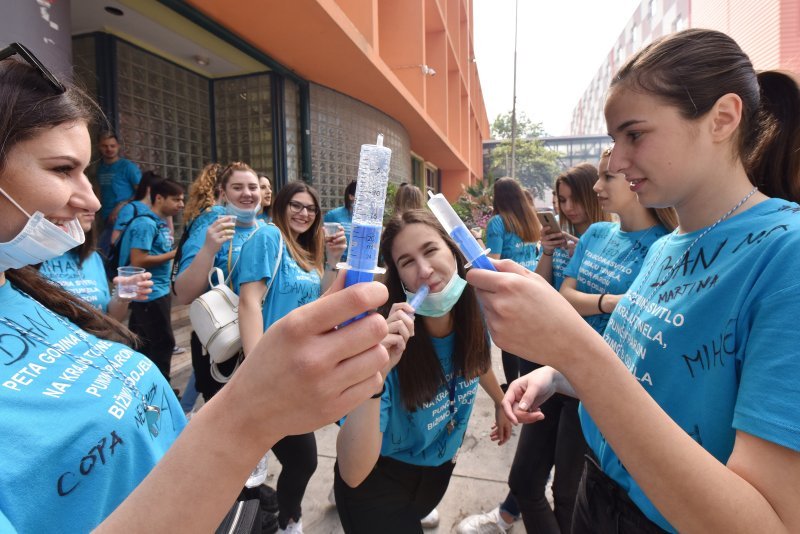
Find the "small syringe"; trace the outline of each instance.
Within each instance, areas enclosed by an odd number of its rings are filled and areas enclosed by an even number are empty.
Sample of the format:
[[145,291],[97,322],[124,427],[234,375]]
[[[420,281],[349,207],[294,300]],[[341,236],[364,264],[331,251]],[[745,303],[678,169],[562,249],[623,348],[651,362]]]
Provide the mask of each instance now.
[[445,230],[456,243],[467,261],[467,267],[471,266],[482,269],[496,271],[490,260],[486,256],[488,249],[482,249],[475,238],[469,231],[446,199],[442,194],[434,194],[429,190],[428,206]]
[[[391,150],[383,145],[383,135],[379,134],[375,145],[365,144],[361,147],[352,223],[347,262],[338,264],[338,268],[346,271],[345,288],[357,283],[373,281],[374,274],[382,274],[386,270],[377,266],[385,202],[388,184]],[[362,314],[346,322],[342,326],[360,318],[366,314]]]
[[417,291],[412,299],[408,303],[415,311],[420,306],[427,296],[430,290],[430,288],[427,284],[423,284]]

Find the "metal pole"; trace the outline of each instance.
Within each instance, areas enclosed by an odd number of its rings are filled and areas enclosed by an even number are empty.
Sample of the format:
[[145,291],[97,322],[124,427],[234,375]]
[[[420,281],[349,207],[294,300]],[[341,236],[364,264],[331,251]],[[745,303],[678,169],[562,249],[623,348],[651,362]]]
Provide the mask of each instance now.
[[516,81],[517,59],[517,28],[518,0],[515,0],[515,29],[514,48],[513,81],[513,96],[512,105],[511,128],[511,177],[515,178],[516,132]]

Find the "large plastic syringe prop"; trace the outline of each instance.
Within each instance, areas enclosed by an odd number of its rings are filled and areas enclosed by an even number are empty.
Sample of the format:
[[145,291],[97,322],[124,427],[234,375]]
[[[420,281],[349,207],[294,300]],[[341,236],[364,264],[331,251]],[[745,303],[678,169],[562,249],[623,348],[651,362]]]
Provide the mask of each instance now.
[[489,253],[489,249],[482,249],[475,238],[468,230],[465,225],[442,194],[434,194],[429,190],[428,206],[445,230],[456,243],[467,261],[467,267],[474,267],[482,269],[496,271],[490,260],[485,256]]
[[[384,273],[385,269],[378,267],[379,247],[388,182],[391,150],[383,145],[383,135],[379,134],[375,145],[365,144],[361,147],[352,223],[347,262],[338,264],[339,269],[346,270],[345,288],[357,283],[372,281],[375,274]],[[347,321],[343,325],[363,317],[365,313]]]

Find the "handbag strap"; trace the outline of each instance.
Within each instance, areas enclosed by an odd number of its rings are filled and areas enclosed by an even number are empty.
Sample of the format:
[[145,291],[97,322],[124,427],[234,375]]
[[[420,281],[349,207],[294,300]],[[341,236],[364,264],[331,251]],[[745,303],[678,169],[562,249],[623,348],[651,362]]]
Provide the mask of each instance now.
[[[233,266],[231,266],[233,243],[232,239],[229,246],[228,259],[228,276],[225,280],[225,283],[228,284],[231,289],[233,289],[231,280],[233,271],[238,263],[241,256],[240,253],[235,262],[233,262]],[[251,233],[245,241],[246,242],[250,240],[260,229],[266,226],[257,221],[257,226],[256,230]],[[241,245],[244,246],[244,243]]]
[[273,271],[272,276],[269,281],[267,285],[266,290],[261,300],[262,309],[272,284],[276,278],[280,265],[282,259],[284,246],[284,242],[282,233],[279,228],[279,243],[278,254],[275,267]]

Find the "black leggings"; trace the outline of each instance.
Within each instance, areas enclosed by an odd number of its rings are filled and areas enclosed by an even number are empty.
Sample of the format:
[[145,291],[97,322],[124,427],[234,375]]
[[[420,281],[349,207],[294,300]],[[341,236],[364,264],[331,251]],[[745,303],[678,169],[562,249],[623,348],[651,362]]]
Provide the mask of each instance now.
[[169,294],[148,302],[130,302],[129,330],[140,337],[141,343],[138,350],[155,363],[166,379],[170,380],[170,370],[175,342],[171,321],[171,298]]
[[334,467],[334,487],[337,509],[344,532],[348,534],[355,533],[407,534],[422,533],[420,520],[430,513],[441,500],[448,486],[455,464],[450,461],[435,467],[410,465],[387,457],[380,457],[372,471],[364,481],[356,488],[349,487],[341,478],[337,463]]
[[509,384],[520,377],[520,366],[521,358],[511,353],[505,351],[501,351],[501,355],[504,375],[505,379],[505,384]]
[[294,436],[287,436],[275,444],[271,449],[283,467],[277,481],[278,519],[280,528],[285,529],[290,520],[299,521],[302,514],[301,504],[307,486],[317,467],[317,448],[314,433],[310,433]]

